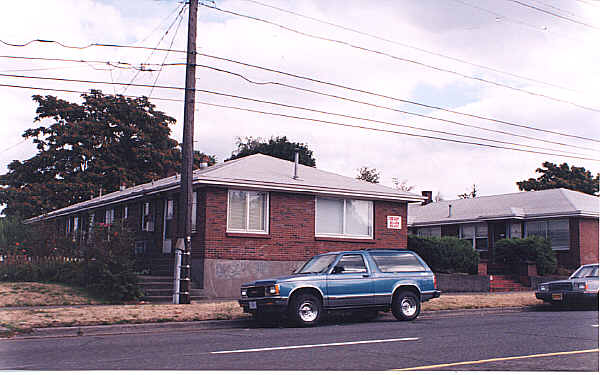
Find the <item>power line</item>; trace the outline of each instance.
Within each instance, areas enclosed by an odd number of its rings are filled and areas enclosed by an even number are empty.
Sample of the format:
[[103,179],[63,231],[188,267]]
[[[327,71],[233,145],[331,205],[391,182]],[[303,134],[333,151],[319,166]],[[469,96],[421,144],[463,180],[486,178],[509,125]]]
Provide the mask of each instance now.
[[[186,4],[184,3],[181,7],[181,8],[177,16],[169,26],[158,42],[156,46],[157,48],[153,49],[149,55],[146,60],[146,63],[151,59],[153,55],[157,50],[158,46],[159,46],[170,31],[173,26],[177,20],[178,20],[182,13],[185,8]],[[129,85],[125,86],[125,89],[123,90],[123,94],[125,94],[127,90],[135,80],[139,74],[140,72],[141,71],[137,71],[131,80]]]
[[5,149],[1,150],[0,149],[0,154],[2,154],[18,146],[26,141],[28,139],[24,139]]
[[[557,135],[595,142],[600,142],[600,140],[591,138],[543,129],[508,121],[497,119],[490,117],[453,110],[442,107],[399,98],[362,89],[355,88],[348,86],[283,71],[243,62],[228,58],[221,57],[204,53],[196,52],[197,55],[209,58],[232,63],[291,77],[356,92],[375,96],[404,103],[418,106],[430,109],[438,110],[459,115],[516,127],[525,128],[531,130],[550,133]],[[115,44],[97,43],[92,43],[82,46],[71,46],[55,40],[34,39],[22,44],[10,43],[0,39],[0,43],[10,46],[19,47],[24,47],[34,43],[47,43],[56,44],[65,48],[76,49],[80,50],[94,47],[125,48],[163,51],[167,51],[179,53],[188,53],[183,50],[156,48],[144,46],[136,46]],[[164,64],[167,65],[185,65],[185,63]]]
[[568,17],[563,16],[554,12],[549,11],[517,0],[505,0],[516,4],[525,7],[556,17],[567,21],[570,22],[591,28],[596,30],[600,30],[600,28],[585,22],[581,22]]
[[[405,134],[420,137],[443,140],[453,142],[499,148],[555,156],[568,157],[585,160],[600,161],[600,159],[595,159],[587,157],[543,152],[502,146],[483,144],[475,142],[462,141],[453,139],[406,133],[346,124],[347,126],[384,131],[400,134]],[[220,93],[213,91],[196,89],[196,91],[246,100],[285,107],[306,110],[326,114],[334,115],[366,121],[385,123],[380,121],[363,118],[355,117],[312,109],[273,102],[269,102],[257,99],[243,97],[235,95]],[[508,143],[501,141],[491,140],[483,138],[425,129],[393,123],[386,123],[389,125],[406,127],[414,129],[459,136],[465,138],[469,138],[494,142],[499,143]],[[43,88],[36,88],[29,86],[24,86],[0,84],[0,87],[8,87],[34,89],[47,90]],[[157,87],[170,89],[185,90],[185,88],[170,86],[157,86]],[[78,92],[85,93],[80,91],[57,89],[48,89],[51,91]],[[299,119],[307,119],[307,118],[289,115],[277,114],[281,116]],[[343,124],[324,120],[313,119],[310,121],[318,121],[333,124]],[[109,84],[113,84],[109,82],[90,81],[83,81],[88,83]],[[157,100],[182,101],[176,99],[148,98]],[[533,148],[540,148],[535,146],[531,146],[509,143],[509,144]],[[248,110],[254,112],[268,114],[274,113],[255,110]],[[57,79],[63,81],[73,81],[80,82],[83,80]],[[151,85],[137,84],[131,84],[135,86],[147,87]],[[204,102],[196,102],[202,104],[207,104]],[[57,78],[47,78],[53,80]],[[125,83],[120,83],[120,85],[125,85]]]
[[164,63],[160,64],[154,63],[140,63],[139,66],[126,62],[118,61],[93,60],[79,59],[50,58],[42,57],[21,56],[7,55],[0,55],[0,58],[13,59],[20,59],[24,60],[66,62],[80,63],[93,64],[100,64],[107,65],[112,68],[124,69],[125,70],[130,69],[134,69],[144,71],[148,71],[152,72],[157,70],[146,68],[149,66],[159,66],[157,67],[167,66],[172,65],[170,66],[180,65],[185,66],[185,63]]
[[195,103],[211,106],[238,110],[268,115],[315,122],[341,126],[375,131],[396,134],[405,135],[415,137],[431,139],[444,141],[471,145],[524,152],[536,154],[565,157],[572,158],[595,161],[600,161],[600,159],[585,158],[568,155],[562,155],[515,148],[502,146],[479,143],[445,138],[397,131],[386,129],[382,129],[350,124],[317,119],[291,115],[277,113],[251,109],[225,105],[221,105],[207,102],[198,101]]
[[241,0],[247,2],[248,2],[290,14],[313,21],[347,31],[366,36],[375,39],[407,48],[428,54],[475,67],[510,76],[515,78],[549,86],[574,92],[582,93],[582,92],[574,89],[537,79],[527,77],[498,69],[481,64],[471,62],[464,59],[450,56],[440,53],[432,51],[412,45],[387,38],[338,24],[327,21],[289,10],[267,4],[254,0]]
[[[176,28],[170,43],[169,45],[169,49],[171,49],[177,35],[182,22],[184,18],[183,13],[183,12],[184,7],[181,12],[180,10],[179,17],[179,22]],[[169,51],[167,51],[164,57],[161,65],[159,69],[156,77],[154,81],[153,86],[157,84],[159,78],[169,54]],[[153,87],[150,91],[149,97],[150,96],[151,96],[154,89]]]
[[235,60],[206,54],[202,53],[198,53],[198,55],[209,58],[232,63],[240,65],[283,75],[312,82],[330,86],[360,93],[367,94],[387,99],[430,109],[438,110],[459,115],[516,127],[568,137],[595,142],[600,142],[600,140],[596,139],[559,132],[538,128],[513,122],[496,119],[489,117],[458,111],[436,106],[377,93],[372,91],[349,87],[344,85],[286,72],[279,70],[242,62]]
[[204,4],[198,4],[202,6],[221,12],[264,23],[281,28],[287,31],[315,39],[326,41],[338,44],[362,51],[390,58],[396,60],[421,66],[430,69],[458,76],[462,78],[468,79],[516,91],[562,103],[571,105],[583,109],[600,113],[600,109],[579,104],[572,101],[556,98],[551,96],[504,84],[494,81],[478,77],[465,74],[452,70],[435,66],[415,60],[401,57],[382,51],[361,46],[348,42],[318,35],[305,32],[261,18],[247,15],[232,11],[219,8],[216,6],[211,6]]
[[581,149],[584,149],[597,152],[598,150],[581,146],[547,140],[530,136],[518,134],[500,130],[491,129],[479,126],[467,124],[460,122],[446,119],[398,109],[373,103],[353,99],[337,95],[330,94],[315,90],[308,89],[279,82],[267,81],[262,82],[254,81],[241,74],[218,68],[205,65],[197,64],[196,66],[236,76],[244,80],[249,83],[257,85],[275,85],[292,89],[324,96],[355,103],[370,106],[377,108],[384,109],[396,112],[449,123],[457,125],[496,133],[518,137],[554,144]]

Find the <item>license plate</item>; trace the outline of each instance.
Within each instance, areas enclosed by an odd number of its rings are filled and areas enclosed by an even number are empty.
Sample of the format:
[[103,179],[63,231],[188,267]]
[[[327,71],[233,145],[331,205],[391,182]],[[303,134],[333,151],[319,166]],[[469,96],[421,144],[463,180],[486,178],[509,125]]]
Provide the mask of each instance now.
[[562,293],[553,293],[551,297],[552,297],[552,300],[559,301],[560,301],[564,298],[562,298]]
[[249,308],[252,309],[257,309],[257,305],[256,301],[249,301]]

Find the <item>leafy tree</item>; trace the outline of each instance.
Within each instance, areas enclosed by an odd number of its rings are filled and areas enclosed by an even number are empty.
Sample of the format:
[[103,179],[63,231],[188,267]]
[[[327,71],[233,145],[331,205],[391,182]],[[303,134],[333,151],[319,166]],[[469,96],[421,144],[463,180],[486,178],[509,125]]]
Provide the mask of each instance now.
[[395,188],[396,189],[405,192],[409,192],[413,190],[415,187],[414,185],[408,185],[408,180],[405,180],[401,181],[397,178],[391,178]]
[[[179,170],[182,157],[176,141],[170,137],[170,125],[176,121],[159,110],[146,98],[128,98],[121,95],[105,95],[94,89],[91,93],[82,95],[82,104],[73,103],[51,96],[33,96],[33,100],[38,104],[34,121],[40,126],[24,131],[23,138],[32,138],[38,149],[37,155],[24,161],[15,160],[8,165],[9,172],[0,176],[0,204],[7,204],[3,213],[10,216],[30,217],[87,200],[93,195],[117,190],[122,184],[130,186],[169,176]],[[203,155],[197,152],[195,156],[197,165]],[[214,156],[209,159],[214,164]]]
[[593,195],[598,195],[600,179],[600,172],[594,177],[591,172],[582,167],[569,166],[566,162],[560,165],[545,161],[542,165],[543,168],[537,168],[536,172],[542,175],[536,179],[532,178],[527,180],[516,182],[520,191],[544,190],[558,188],[564,188],[581,192]]
[[373,183],[379,183],[380,174],[375,168],[371,169],[367,167],[363,167],[359,169],[359,174],[355,177],[359,180],[361,180]]
[[471,191],[466,193],[460,194],[457,196],[461,199],[466,199],[475,198],[477,195],[478,191],[475,184],[472,185],[472,189]]
[[282,137],[272,137],[267,141],[261,138],[248,137],[242,138],[238,137],[236,143],[237,150],[233,151],[231,156],[227,161],[259,153],[291,161],[295,161],[295,151],[299,150],[299,163],[307,166],[316,167],[316,162],[313,156],[313,152],[305,143],[290,142],[285,135]]
[[0,253],[10,253],[21,248],[24,243],[30,236],[30,228],[21,222],[23,221],[16,217],[0,217]]
[[551,247],[551,243],[544,238],[535,236],[524,238],[503,239],[496,242],[494,246],[494,256],[496,261],[507,265],[510,271],[514,273],[518,273],[520,264],[526,261],[536,262],[538,274],[543,275],[551,274],[556,271],[557,265],[556,255]]

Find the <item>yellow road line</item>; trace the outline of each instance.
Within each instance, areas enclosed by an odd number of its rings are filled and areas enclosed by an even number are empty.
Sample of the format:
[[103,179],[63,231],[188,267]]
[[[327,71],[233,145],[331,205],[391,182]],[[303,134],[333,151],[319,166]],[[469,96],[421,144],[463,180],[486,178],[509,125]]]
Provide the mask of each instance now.
[[487,359],[481,360],[470,361],[450,363],[416,367],[399,369],[394,369],[393,371],[425,370],[445,367],[485,363],[503,361],[522,359],[555,356],[599,352],[599,349],[590,349],[588,350],[584,350],[565,352],[548,353],[520,356]]

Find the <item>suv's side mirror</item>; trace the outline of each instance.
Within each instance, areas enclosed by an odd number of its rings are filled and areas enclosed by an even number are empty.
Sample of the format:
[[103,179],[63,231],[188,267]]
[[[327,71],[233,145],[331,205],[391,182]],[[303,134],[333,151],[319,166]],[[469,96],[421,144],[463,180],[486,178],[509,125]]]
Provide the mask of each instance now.
[[345,269],[343,268],[345,267],[341,266],[338,265],[333,268],[332,274],[336,274],[343,273]]

